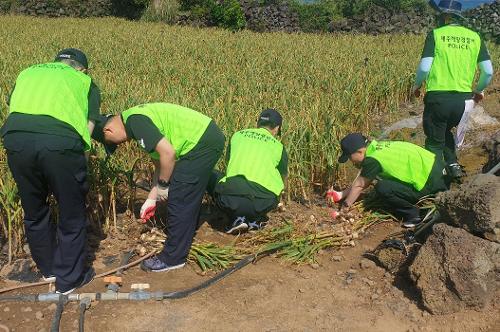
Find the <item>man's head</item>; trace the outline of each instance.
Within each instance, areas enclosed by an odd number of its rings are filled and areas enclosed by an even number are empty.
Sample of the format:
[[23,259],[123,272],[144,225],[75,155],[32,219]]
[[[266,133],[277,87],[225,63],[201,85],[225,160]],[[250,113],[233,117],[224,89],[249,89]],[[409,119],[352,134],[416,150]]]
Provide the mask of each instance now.
[[114,115],[109,119],[103,129],[104,139],[106,143],[115,144],[120,144],[125,142],[129,140],[126,131],[121,115]]
[[351,133],[344,137],[340,142],[342,154],[338,159],[339,163],[344,163],[349,159],[355,166],[359,168],[364,160],[366,152],[366,148],[368,144],[368,139],[360,133]]
[[59,51],[55,58],[55,62],[61,62],[69,65],[75,69],[82,72],[87,73],[88,69],[88,61],[86,56],[81,50],[73,48],[64,49]]
[[281,130],[283,119],[281,115],[277,110],[273,109],[266,109],[261,113],[257,122],[257,126],[260,128],[263,127],[268,129],[274,136],[281,135]]
[[441,24],[448,24],[453,22],[464,18],[462,15],[462,5],[459,1],[453,0],[441,0],[437,6],[437,10],[439,11],[439,20]]

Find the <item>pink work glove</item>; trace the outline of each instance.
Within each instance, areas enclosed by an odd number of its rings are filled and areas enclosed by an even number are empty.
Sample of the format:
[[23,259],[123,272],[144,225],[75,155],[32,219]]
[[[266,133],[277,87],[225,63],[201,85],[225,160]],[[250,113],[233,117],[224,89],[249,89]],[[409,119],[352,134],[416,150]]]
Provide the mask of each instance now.
[[155,215],[156,205],[156,200],[152,199],[147,199],[142,206],[140,212],[140,217],[142,221],[142,223],[145,223],[151,218]]

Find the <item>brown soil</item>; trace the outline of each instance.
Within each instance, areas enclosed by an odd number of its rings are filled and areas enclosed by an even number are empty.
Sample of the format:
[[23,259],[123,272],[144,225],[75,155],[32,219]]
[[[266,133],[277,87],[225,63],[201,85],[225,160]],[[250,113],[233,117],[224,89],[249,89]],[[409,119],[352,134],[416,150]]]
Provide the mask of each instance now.
[[[87,313],[85,322],[87,331],[258,331],[305,331],[314,330],[337,331],[489,331],[497,331],[500,326],[500,300],[483,312],[467,311],[452,315],[436,316],[430,315],[420,307],[418,296],[408,286],[407,279],[394,276],[362,257],[363,253],[376,247],[386,235],[400,229],[396,223],[387,223],[373,227],[355,247],[322,252],[318,257],[318,265],[290,265],[277,258],[268,257],[235,273],[217,284],[185,299],[159,302],[94,302]],[[33,303],[0,303],[0,322],[12,331],[48,331],[56,305]],[[170,291],[188,288],[205,280],[210,276],[200,276],[195,268],[190,267],[167,273],[146,273],[135,267],[126,272],[122,291],[130,291],[130,283],[150,283],[152,291]],[[135,247],[135,240],[124,241],[120,236],[101,241],[94,267],[100,272],[111,269],[105,266],[105,257]],[[66,306],[61,325],[61,331],[77,331],[78,309],[74,302]],[[198,238],[211,240],[220,239],[224,242],[233,239],[216,231],[205,223],[198,232]],[[105,291],[105,283],[100,279],[83,288],[82,292]],[[295,203],[287,211],[288,215],[308,215],[308,209]],[[23,291],[27,293],[47,292],[46,286]],[[128,227],[136,232],[137,228],[132,224]],[[0,287],[10,284],[2,281]],[[274,217],[281,217],[277,212]]]
[[[457,314],[441,315],[431,315],[422,309],[418,294],[411,288],[407,277],[394,275],[362,258],[364,252],[375,248],[387,235],[401,229],[396,223],[386,223],[371,228],[355,247],[326,251],[318,254],[318,265],[290,265],[277,258],[268,257],[235,273],[220,282],[185,299],[159,302],[94,302],[86,314],[86,331],[326,331],[500,331],[500,296],[496,295],[490,306],[480,312],[466,310]],[[55,308],[54,304],[8,302],[0,304],[0,330],[15,331],[48,331]],[[201,276],[195,268],[189,267],[166,273],[146,273],[135,267],[125,272],[123,291],[129,291],[131,283],[150,283],[152,291],[162,290],[167,291],[185,289],[204,281],[211,276]],[[140,229],[134,224],[125,224],[120,232],[101,241],[94,239],[94,245],[98,246],[94,266],[99,273],[112,267],[105,264],[105,258],[135,248]],[[476,173],[485,161],[484,151],[477,145],[460,156],[470,173]],[[77,331],[78,309],[74,302],[66,306],[61,325],[61,331]],[[487,97],[484,105],[489,114],[500,118],[500,81]],[[213,229],[205,223],[198,232],[197,238],[223,243],[230,242],[232,238]],[[303,220],[309,218],[310,212],[307,207],[292,203],[285,214],[292,220]],[[103,280],[96,280],[80,291],[105,291]],[[47,287],[39,287],[22,291],[28,293],[47,292]],[[0,279],[0,288],[13,284]],[[409,133],[409,137],[421,138],[420,134]],[[274,213],[271,218],[282,218],[279,213]]]

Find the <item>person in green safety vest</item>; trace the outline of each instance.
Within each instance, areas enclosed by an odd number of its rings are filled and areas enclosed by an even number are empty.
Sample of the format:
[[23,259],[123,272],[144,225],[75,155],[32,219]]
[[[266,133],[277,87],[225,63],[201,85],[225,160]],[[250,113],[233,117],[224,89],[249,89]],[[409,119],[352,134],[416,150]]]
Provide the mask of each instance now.
[[[91,281],[94,275],[93,269],[86,266],[87,260],[87,221],[85,200],[88,190],[86,153],[91,147],[91,137],[99,140],[102,136],[96,128],[103,125],[106,118],[100,115],[100,91],[88,74],[88,61],[86,55],[80,50],[71,48],[60,51],[53,62],[34,65],[22,71],[18,76],[8,101],[10,113],[0,131],[7,154],[8,164],[18,188],[24,213],[24,222],[28,244],[33,258],[44,279],[55,282],[57,292],[67,294]],[[53,222],[48,197],[52,192],[58,204],[59,216],[57,226]]]
[[209,187],[211,193],[217,206],[227,213],[232,223],[225,229],[228,234],[236,234],[244,231],[260,229],[267,221],[266,214],[277,207],[282,192],[284,188],[285,179],[288,173],[288,157],[284,145],[276,138],[281,134],[282,118],[280,113],[273,109],[267,109],[261,113],[257,122],[257,128],[246,129],[236,132],[232,137],[226,153],[227,167],[225,176],[218,172],[214,172]]
[[213,169],[223,152],[225,137],[213,120],[203,114],[182,106],[166,103],[150,103],[133,107],[112,118],[104,128],[105,141],[115,144],[120,144],[132,139],[151,156],[155,167],[152,182],[152,188],[140,211],[140,217],[145,222],[154,216],[157,203],[161,201],[167,201],[167,239],[161,253],[144,261],[141,266],[145,271],[160,272],[181,268],[185,265],[198,223],[201,204]]
[[343,138],[340,143],[342,154],[339,158],[339,163],[345,163],[348,159],[361,171],[351,186],[341,192],[330,189],[329,194],[335,203],[342,201],[342,208],[348,208],[356,201],[364,190],[376,179],[375,191],[395,216],[403,219],[403,227],[414,227],[421,222],[418,207],[414,206],[421,197],[447,190],[444,177],[446,173],[443,163],[434,154],[419,146],[411,143],[399,141],[370,141],[360,133],[352,133]]
[[[484,98],[483,92],[490,82],[493,75],[493,69],[489,53],[484,42],[479,34],[465,27],[460,25],[462,4],[458,1],[446,0],[439,2],[438,9],[440,13],[438,18],[439,27],[431,31],[427,36],[417,72],[413,90],[416,97],[420,96],[422,83],[426,81],[426,93],[424,99],[423,128],[426,136],[425,147],[439,158],[444,160],[451,180],[459,180],[464,174],[462,167],[458,163],[456,152],[456,143],[451,130],[459,124],[464,114],[466,100],[473,99],[476,104]],[[473,85],[477,66],[480,70],[479,80],[473,90]]]

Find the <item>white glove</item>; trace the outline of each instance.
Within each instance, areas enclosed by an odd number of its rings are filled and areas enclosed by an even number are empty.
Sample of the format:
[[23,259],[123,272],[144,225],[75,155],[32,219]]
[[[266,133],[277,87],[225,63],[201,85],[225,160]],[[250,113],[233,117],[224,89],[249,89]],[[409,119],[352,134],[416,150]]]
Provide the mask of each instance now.
[[142,206],[140,212],[140,216],[144,223],[152,217],[154,216],[156,207],[156,200],[152,199],[147,199]]
[[168,197],[169,187],[163,187],[159,185],[157,185],[157,200],[160,201],[164,201],[168,199]]

